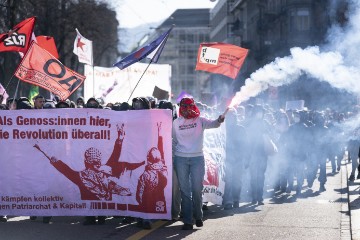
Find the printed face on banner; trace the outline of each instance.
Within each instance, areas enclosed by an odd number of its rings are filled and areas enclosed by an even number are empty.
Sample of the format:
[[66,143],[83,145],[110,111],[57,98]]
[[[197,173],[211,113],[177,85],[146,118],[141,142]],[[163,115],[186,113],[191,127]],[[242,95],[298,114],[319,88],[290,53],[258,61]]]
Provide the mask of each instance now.
[[208,47],[202,47],[201,49],[201,53],[199,61],[202,63],[206,63],[214,65],[217,65],[220,53],[220,49],[216,48]]
[[[1,141],[0,150],[4,154],[0,161],[1,166],[4,171],[0,176],[0,206],[0,215],[70,216],[109,215],[122,215],[138,217],[149,219],[170,219],[172,178],[171,137],[172,116],[170,112],[165,110],[144,110],[121,112],[109,111],[94,109],[54,109],[56,110],[18,111],[0,111],[0,137]],[[145,125],[142,119],[151,119]],[[11,145],[12,151],[7,151]]]

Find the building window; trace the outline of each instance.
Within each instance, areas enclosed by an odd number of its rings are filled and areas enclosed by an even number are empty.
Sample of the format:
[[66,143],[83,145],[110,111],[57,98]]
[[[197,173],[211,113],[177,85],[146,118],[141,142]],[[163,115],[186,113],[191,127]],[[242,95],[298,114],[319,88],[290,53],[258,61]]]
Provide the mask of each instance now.
[[291,12],[290,27],[297,31],[306,31],[310,29],[310,13],[308,9],[298,9]]

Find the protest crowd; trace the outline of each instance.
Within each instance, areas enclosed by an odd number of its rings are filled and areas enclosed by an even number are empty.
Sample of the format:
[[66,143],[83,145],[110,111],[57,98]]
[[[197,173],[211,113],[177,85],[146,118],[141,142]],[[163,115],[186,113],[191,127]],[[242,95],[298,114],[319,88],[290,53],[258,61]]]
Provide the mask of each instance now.
[[[111,155],[103,165],[101,149],[86,146],[83,162],[85,169],[75,170],[63,160],[47,155],[37,143],[27,146],[47,160],[46,164],[76,185],[81,200],[100,202],[89,202],[91,212],[85,206],[80,213],[85,215],[83,225],[103,225],[108,218],[119,218],[124,225],[134,222],[142,229],[152,229],[153,216],[157,219],[166,216],[173,221],[183,221],[182,230],[193,230],[195,226],[199,228],[204,226],[204,211],[208,210],[208,203],[221,204],[224,211],[240,208],[244,204],[254,207],[266,204],[265,198],[275,198],[281,195],[300,196],[306,192],[326,192],[327,178],[338,173],[343,163],[352,161],[352,171],[348,181],[360,180],[360,168],[358,159],[360,155],[359,126],[356,120],[360,110],[358,105],[337,109],[310,109],[303,107],[276,108],[265,103],[246,98],[236,104],[231,104],[231,99],[224,99],[209,106],[189,96],[180,96],[176,103],[169,101],[169,94],[165,100],[144,96],[138,96],[129,101],[137,85],[133,89],[127,102],[106,102],[101,98],[91,97],[87,99],[80,97],[73,101],[68,98],[84,83],[86,77],[64,66],[58,59],[55,43],[51,53],[31,38],[36,18],[30,17],[14,27],[14,31],[6,33],[3,39],[19,33],[27,36],[25,46],[1,46],[7,51],[22,52],[23,58],[14,74],[18,79],[50,91],[52,98],[48,99],[39,94],[30,98],[17,96],[18,88],[13,97],[5,96],[6,87],[0,95],[0,110],[17,111],[26,116],[26,110],[40,110],[47,114],[57,108],[86,108],[91,113],[104,110],[115,111],[127,111],[131,114],[138,110],[159,115],[156,109],[166,109],[171,111],[172,120],[168,115],[161,116],[167,120],[168,139],[162,138],[162,121],[157,122],[151,126],[139,116],[138,125],[149,131],[147,137],[152,137],[157,129],[157,144],[146,150],[146,156],[137,162],[119,161],[125,135],[123,121],[116,124],[117,135]],[[249,50],[223,43],[204,43],[200,45],[196,69],[224,75],[235,80]],[[156,63],[173,27],[157,38],[113,65],[121,70],[146,58],[152,59],[149,64]],[[94,68],[92,42],[81,35],[76,28],[77,35],[74,44],[74,53],[79,57],[78,61]],[[126,170],[133,171],[141,166],[143,171],[138,177],[134,191],[135,203],[121,202],[120,198],[132,195],[130,189],[116,182]],[[256,96],[271,86],[270,81],[263,85],[261,80],[247,79],[240,93],[246,92],[245,96]],[[48,203],[48,211],[28,211],[23,214],[41,213],[43,223],[48,224],[54,219],[49,214],[67,215],[61,209],[52,209]],[[125,216],[94,216],[107,211],[94,211],[101,209],[124,211]],[[173,163],[169,170],[164,155],[164,139],[168,151],[172,145],[172,152],[166,159]],[[211,64],[214,48],[219,54],[220,64]],[[209,192],[220,198],[220,202],[213,202],[207,198]],[[222,148],[225,154],[211,153],[215,148]],[[118,83],[114,83],[102,96],[111,92]],[[137,141],[132,150],[137,151],[142,147]],[[5,202],[17,201],[16,197],[9,196]],[[166,200],[171,201],[171,211],[166,209]],[[325,172],[328,161],[331,165],[331,173]],[[0,222],[7,222],[8,216],[0,216]],[[214,134],[208,143],[208,132]],[[34,222],[39,216],[28,216]],[[76,139],[79,146],[85,139]],[[92,209],[93,203],[102,207]],[[53,205],[60,201],[55,196]],[[124,118],[125,123],[135,120]],[[142,135],[140,130],[133,135]],[[113,194],[118,198],[112,202]],[[276,82],[275,86],[286,84]],[[206,144],[213,146],[205,149]],[[166,176],[172,176],[171,182]],[[209,156],[216,157],[209,161]]]
[[[264,197],[274,197],[281,194],[292,194],[298,196],[307,191],[326,191],[327,174],[326,169],[326,163],[330,161],[333,175],[339,172],[342,162],[352,162],[352,171],[349,181],[360,178],[358,129],[349,128],[351,122],[356,118],[359,111],[359,106],[353,106],[345,112],[338,112],[328,108],[321,111],[316,111],[305,108],[300,110],[294,109],[274,109],[265,104],[252,104],[248,103],[230,108],[226,116],[220,115],[229,103],[225,101],[218,105],[208,106],[191,98],[183,98],[179,103],[175,104],[167,100],[158,100],[153,97],[136,97],[132,99],[132,104],[125,103],[113,103],[101,104],[101,100],[92,97],[86,100],[81,96],[75,102],[68,100],[62,101],[56,98],[50,100],[38,94],[31,101],[25,97],[6,99],[6,103],[0,105],[1,110],[6,110],[70,108],[95,108],[104,110],[127,111],[146,109],[150,111],[154,109],[172,109],[173,123],[173,160],[172,203],[171,216],[173,221],[182,220],[184,224],[182,230],[192,230],[194,222],[197,227],[203,227],[203,211],[207,209],[207,203],[202,200],[202,196],[205,167],[204,155],[202,151],[202,132],[208,128],[218,128],[223,121],[226,126],[219,131],[225,131],[225,148],[224,171],[223,176],[225,184],[222,203],[224,211],[240,207],[241,203],[246,202],[255,205],[264,205]],[[188,140],[181,133],[177,133],[178,126],[189,120],[194,121],[202,121],[200,132],[192,133],[200,152],[192,150],[186,146]],[[120,219],[124,224],[136,221],[136,225],[145,229],[151,229],[152,220],[125,216],[111,216]],[[83,225],[105,224],[107,216],[86,216]],[[52,216],[44,216],[42,222],[47,223],[51,222]],[[321,184],[319,189],[313,189],[314,180]],[[7,222],[7,217],[2,215],[0,222]],[[30,219],[35,220],[37,216],[30,216]],[[142,201],[147,201],[145,194]]]

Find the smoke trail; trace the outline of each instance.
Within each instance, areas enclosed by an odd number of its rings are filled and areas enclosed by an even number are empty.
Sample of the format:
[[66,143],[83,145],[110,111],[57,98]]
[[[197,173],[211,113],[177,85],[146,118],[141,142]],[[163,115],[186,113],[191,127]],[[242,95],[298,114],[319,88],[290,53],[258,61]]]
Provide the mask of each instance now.
[[334,26],[329,30],[328,39],[329,43],[322,47],[323,51],[317,46],[308,47],[304,49],[297,47],[290,49],[291,56],[276,59],[262,68],[251,74],[249,78],[245,80],[245,85],[235,95],[231,102],[230,107],[237,105],[249,99],[256,96],[267,89],[271,86],[277,87],[289,84],[297,80],[300,76],[305,74],[318,80],[327,82],[332,86],[339,89],[343,89],[351,93],[356,94],[360,94],[360,84],[357,84],[360,79],[359,61],[353,61],[360,56],[360,51],[358,47],[360,42],[360,15],[360,2],[354,1],[348,9],[353,9],[346,29],[343,29],[338,26]]

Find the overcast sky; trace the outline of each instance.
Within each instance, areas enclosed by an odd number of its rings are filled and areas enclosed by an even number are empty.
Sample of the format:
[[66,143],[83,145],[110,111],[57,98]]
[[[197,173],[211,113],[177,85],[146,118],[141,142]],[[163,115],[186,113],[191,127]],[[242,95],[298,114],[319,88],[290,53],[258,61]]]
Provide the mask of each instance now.
[[157,22],[164,20],[170,16],[176,9],[197,8],[211,8],[215,5],[217,1],[212,0],[127,0],[115,1],[113,0],[113,4],[116,4],[117,13],[121,28],[132,28],[143,24]]

